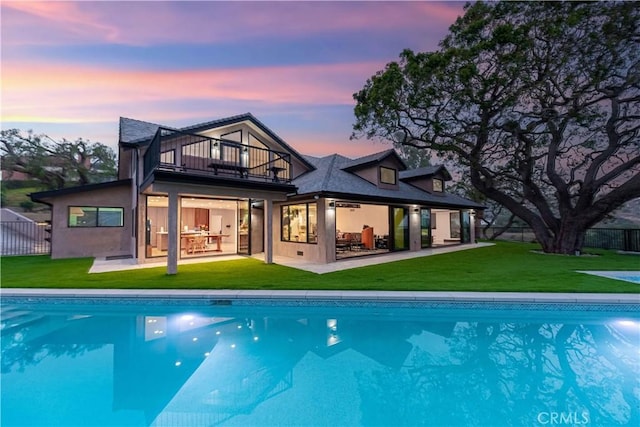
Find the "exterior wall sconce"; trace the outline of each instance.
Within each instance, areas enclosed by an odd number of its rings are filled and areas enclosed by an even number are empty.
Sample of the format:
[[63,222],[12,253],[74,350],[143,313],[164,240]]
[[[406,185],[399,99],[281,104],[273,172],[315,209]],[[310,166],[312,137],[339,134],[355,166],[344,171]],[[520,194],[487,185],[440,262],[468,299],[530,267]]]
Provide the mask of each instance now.
[[414,213],[418,213],[420,212],[420,208],[416,207],[414,207],[413,211]]
[[328,208],[334,209],[335,207],[335,203],[334,201],[330,201],[328,206],[330,207]]

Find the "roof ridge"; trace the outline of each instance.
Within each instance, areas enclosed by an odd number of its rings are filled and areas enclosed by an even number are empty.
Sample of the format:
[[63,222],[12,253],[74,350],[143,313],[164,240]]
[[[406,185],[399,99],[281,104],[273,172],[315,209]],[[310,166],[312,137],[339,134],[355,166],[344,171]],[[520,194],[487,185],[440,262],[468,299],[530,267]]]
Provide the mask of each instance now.
[[325,189],[329,181],[332,174],[334,164],[338,155],[339,154],[335,153],[331,155],[326,157],[331,157],[330,164],[329,162],[329,166],[327,169],[327,173],[325,176],[321,186],[321,190]]

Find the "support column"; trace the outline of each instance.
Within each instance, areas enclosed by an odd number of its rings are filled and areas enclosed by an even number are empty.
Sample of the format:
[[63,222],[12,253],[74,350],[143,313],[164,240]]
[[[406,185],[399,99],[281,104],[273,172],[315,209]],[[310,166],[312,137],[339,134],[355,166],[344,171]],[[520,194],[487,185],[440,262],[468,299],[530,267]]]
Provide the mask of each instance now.
[[266,264],[273,264],[273,201],[270,199],[265,199],[264,204],[264,213],[265,217],[264,220],[265,224],[264,237],[264,260]]
[[470,229],[470,243],[476,243],[476,214],[475,212],[472,208],[469,212],[470,224],[469,223]]
[[179,210],[178,195],[176,191],[170,191],[168,194],[168,239],[167,270],[167,274],[172,275],[177,273],[178,256],[179,246],[179,233],[178,224]]

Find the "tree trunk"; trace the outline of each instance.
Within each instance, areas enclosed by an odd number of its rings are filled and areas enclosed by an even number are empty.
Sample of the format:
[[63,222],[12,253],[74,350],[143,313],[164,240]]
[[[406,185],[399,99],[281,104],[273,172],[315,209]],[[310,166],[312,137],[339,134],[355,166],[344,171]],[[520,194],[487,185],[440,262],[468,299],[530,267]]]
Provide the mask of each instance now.
[[544,252],[571,255],[580,255],[586,231],[582,225],[576,222],[570,221],[563,221],[557,231],[551,230],[551,235],[546,231],[542,233],[535,229],[533,230],[539,242],[542,246]]

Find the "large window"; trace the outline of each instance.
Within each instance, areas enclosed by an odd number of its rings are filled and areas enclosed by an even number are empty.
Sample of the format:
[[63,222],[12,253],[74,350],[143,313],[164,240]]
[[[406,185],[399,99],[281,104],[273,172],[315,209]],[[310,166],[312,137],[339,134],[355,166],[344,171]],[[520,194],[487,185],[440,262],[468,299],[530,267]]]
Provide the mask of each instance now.
[[317,203],[305,203],[292,205],[282,206],[281,215],[282,220],[281,227],[281,239],[284,241],[308,243],[317,243]]
[[122,227],[124,224],[124,209],[115,207],[83,207],[74,206],[69,207],[68,224],[69,227]]

